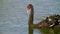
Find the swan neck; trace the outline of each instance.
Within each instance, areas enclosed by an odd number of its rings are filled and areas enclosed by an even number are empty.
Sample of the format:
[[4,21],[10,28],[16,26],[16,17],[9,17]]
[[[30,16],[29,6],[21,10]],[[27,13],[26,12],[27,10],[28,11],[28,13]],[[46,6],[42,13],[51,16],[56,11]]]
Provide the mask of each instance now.
[[29,25],[33,25],[34,13],[34,9],[32,7],[29,17]]

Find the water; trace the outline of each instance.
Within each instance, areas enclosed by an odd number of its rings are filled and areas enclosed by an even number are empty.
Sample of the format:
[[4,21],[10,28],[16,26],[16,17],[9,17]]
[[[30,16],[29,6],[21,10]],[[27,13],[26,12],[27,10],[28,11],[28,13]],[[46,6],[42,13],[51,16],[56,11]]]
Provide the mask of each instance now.
[[[39,22],[39,21],[43,19],[47,16],[49,16],[53,14],[60,14],[60,0],[0,0],[0,34],[29,34],[28,31],[29,31],[28,28],[28,14],[26,12],[26,8],[28,4],[33,4],[34,8],[34,12],[35,10],[34,15],[34,22],[35,24]],[[32,34],[41,34],[43,32],[39,32],[39,30],[38,29],[34,29],[34,33]]]

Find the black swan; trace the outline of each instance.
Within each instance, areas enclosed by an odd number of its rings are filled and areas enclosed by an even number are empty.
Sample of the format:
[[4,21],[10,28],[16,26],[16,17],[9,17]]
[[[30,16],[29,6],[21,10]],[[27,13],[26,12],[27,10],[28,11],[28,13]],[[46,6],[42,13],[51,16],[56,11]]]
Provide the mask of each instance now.
[[[56,14],[48,17],[37,24],[33,24],[34,16],[34,9],[32,4],[29,4],[27,7],[27,12],[30,12],[28,24],[30,24],[28,25],[36,28],[47,27],[51,27],[60,26],[60,15],[57,14],[56,16]],[[58,23],[58,21],[59,21],[59,22]]]

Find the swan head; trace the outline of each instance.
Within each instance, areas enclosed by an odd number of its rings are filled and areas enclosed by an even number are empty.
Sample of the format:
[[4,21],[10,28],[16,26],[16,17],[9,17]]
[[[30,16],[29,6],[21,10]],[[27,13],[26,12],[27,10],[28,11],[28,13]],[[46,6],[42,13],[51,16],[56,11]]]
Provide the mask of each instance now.
[[27,13],[30,13],[33,8],[33,5],[31,4],[30,3],[27,7]]

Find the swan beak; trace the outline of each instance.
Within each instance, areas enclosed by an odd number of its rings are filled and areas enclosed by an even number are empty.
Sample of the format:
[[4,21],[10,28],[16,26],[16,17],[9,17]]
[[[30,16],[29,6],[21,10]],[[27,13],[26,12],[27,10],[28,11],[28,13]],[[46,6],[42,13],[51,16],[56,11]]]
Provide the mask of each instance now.
[[27,13],[30,13],[31,11],[31,9],[27,9]]

